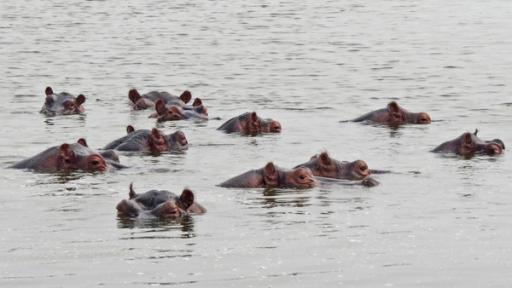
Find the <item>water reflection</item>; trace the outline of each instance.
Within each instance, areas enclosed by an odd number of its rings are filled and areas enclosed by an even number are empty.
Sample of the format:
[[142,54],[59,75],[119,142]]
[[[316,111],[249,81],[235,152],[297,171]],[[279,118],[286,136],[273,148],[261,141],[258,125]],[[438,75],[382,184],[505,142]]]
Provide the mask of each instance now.
[[[149,215],[141,215],[135,218],[119,217],[117,219],[117,227],[121,229],[132,229],[136,228],[141,229],[145,229],[152,228],[148,230],[140,230],[140,233],[166,232],[173,231],[179,231],[183,232],[180,238],[192,238],[196,236],[194,232],[194,221],[193,217],[189,215],[185,215],[181,217],[169,218],[162,218],[156,217]],[[149,237],[150,238],[162,238],[159,236]],[[135,238],[141,238],[139,237],[132,237]]]
[[264,208],[272,208],[278,206],[301,207],[306,207],[311,204],[308,203],[311,197],[309,190],[302,190],[280,189],[270,188],[263,191],[263,197],[260,198],[259,204]]

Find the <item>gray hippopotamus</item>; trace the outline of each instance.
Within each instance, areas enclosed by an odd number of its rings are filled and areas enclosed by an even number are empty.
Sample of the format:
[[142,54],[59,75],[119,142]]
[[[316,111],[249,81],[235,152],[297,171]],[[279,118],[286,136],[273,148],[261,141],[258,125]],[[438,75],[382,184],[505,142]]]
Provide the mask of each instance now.
[[498,155],[503,153],[505,146],[502,140],[498,139],[487,141],[481,140],[477,135],[478,131],[477,129],[474,133],[466,132],[454,139],[443,143],[432,150],[432,152],[441,153],[454,153],[461,156],[470,158],[476,154]]
[[316,182],[310,169],[305,167],[294,168],[290,170],[277,167],[272,162],[268,162],[265,167],[259,169],[251,170],[240,175],[234,177],[220,184],[221,187],[236,188],[310,188],[315,186]]
[[181,107],[185,107],[187,103],[191,100],[192,96],[191,92],[187,90],[183,92],[180,96],[176,96],[169,93],[165,91],[152,91],[148,93],[141,95],[139,93],[136,89],[130,89],[128,95],[134,110],[142,110],[155,107],[156,101],[160,99],[167,105],[175,105]]
[[184,120],[208,120],[208,110],[203,104],[200,98],[196,98],[193,103],[191,110],[186,107],[182,107],[175,105],[167,106],[163,100],[158,99],[155,104],[156,113],[149,116],[151,118],[157,118],[157,122],[171,121]]
[[195,201],[194,193],[187,188],[183,190],[180,196],[178,196],[171,192],[166,190],[151,190],[141,194],[137,194],[133,189],[133,185],[130,183],[129,199],[124,199],[116,205],[118,216],[125,217],[134,218],[145,215],[151,215],[163,218],[172,218],[179,217],[190,214],[202,214],[206,212],[206,209]]
[[19,162],[11,166],[11,168],[24,169],[29,169],[38,172],[46,172],[50,173],[57,172],[69,172],[77,170],[88,172],[103,172],[126,167],[119,163],[119,158],[115,152],[111,150],[97,152],[87,147],[85,139],[81,138],[75,143],[69,144],[65,143],[59,146],[52,147],[34,156]]
[[365,186],[373,186],[378,185],[378,181],[370,177],[371,171],[363,160],[357,160],[352,162],[336,160],[330,157],[327,152],[322,152],[321,154],[312,156],[309,161],[296,166],[295,168],[306,167],[310,169],[314,176],[337,179],[356,180],[362,180],[361,184]]
[[155,128],[151,130],[143,129],[135,130],[133,126],[129,125],[127,128],[127,135],[113,141],[105,146],[103,149],[113,149],[121,151],[131,151],[148,152],[152,154],[159,154],[163,152],[169,152],[182,151],[188,149],[188,142],[185,134],[181,131],[177,131],[169,135],[165,135]]
[[247,112],[232,118],[228,120],[216,130],[221,130],[227,133],[239,133],[242,135],[247,135],[254,136],[263,133],[281,133],[281,124],[277,121],[269,118],[265,119],[260,118],[255,112]]
[[357,118],[351,121],[356,122],[363,122],[363,121],[376,123],[381,124],[386,124],[392,126],[397,126],[403,124],[430,124],[431,120],[430,116],[426,112],[413,113],[406,110],[401,107],[394,101],[392,101],[385,108],[370,112]]
[[80,94],[76,97],[69,93],[63,92],[56,94],[51,87],[47,87],[45,90],[46,99],[44,104],[40,111],[40,112],[49,116],[62,115],[80,114],[85,111],[82,105],[86,99],[84,95]]

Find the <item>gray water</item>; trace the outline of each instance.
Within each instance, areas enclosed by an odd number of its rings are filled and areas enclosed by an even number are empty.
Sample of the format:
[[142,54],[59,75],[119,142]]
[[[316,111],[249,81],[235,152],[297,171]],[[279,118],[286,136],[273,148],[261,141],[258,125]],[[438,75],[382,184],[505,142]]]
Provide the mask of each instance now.
[[[467,160],[428,153],[435,146],[477,127],[484,139],[501,138],[508,146],[512,141],[510,130],[512,122],[512,2],[506,0],[472,1],[169,1],[1,1],[0,5],[0,88],[2,92],[0,154],[0,287],[122,287],[165,286],[202,287],[509,287],[512,280],[512,199],[510,179],[512,166],[509,153],[493,158],[483,156]],[[206,104],[213,119],[205,123],[184,122],[164,123],[156,127],[168,133],[181,128],[191,142],[187,153],[157,157],[121,155],[121,162],[132,168],[106,174],[77,173],[63,176],[4,168],[49,147],[84,137],[96,149],[125,134],[126,125],[147,129],[155,126],[155,120],[147,118],[149,111],[131,111],[126,93],[134,86],[143,92],[157,89],[177,93],[189,89]],[[223,189],[215,185],[246,170],[263,167],[268,160],[282,167],[292,167],[326,149],[337,160],[365,160],[372,169],[392,169],[393,173],[375,176],[382,184],[374,189],[327,181],[310,190]],[[127,195],[130,181],[138,192],[165,188],[177,193],[189,186],[209,212],[174,221],[119,221],[114,206]],[[383,106],[393,99],[411,111],[427,111],[435,122],[427,126],[405,126],[398,129],[342,122]],[[220,133],[214,129],[231,117],[255,109],[261,116],[279,119],[284,129],[280,135],[245,137]],[[39,113],[46,85],[55,90],[86,94],[86,115],[48,118]]]

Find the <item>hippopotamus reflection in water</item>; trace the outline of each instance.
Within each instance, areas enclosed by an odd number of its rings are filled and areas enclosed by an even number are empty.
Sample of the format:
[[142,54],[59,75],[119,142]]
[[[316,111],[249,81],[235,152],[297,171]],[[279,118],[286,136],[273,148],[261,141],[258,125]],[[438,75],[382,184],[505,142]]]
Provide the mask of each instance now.
[[353,120],[355,122],[360,122],[364,121],[377,123],[380,124],[386,124],[392,126],[397,126],[403,124],[430,124],[431,120],[430,116],[426,112],[413,113],[406,110],[401,107],[394,101],[393,101],[388,104],[386,108],[377,110],[366,114],[359,117]]
[[79,170],[90,172],[103,172],[109,170],[124,168],[119,162],[119,158],[115,152],[111,150],[100,152],[92,151],[87,145],[85,139],[81,138],[77,143],[69,144],[66,143],[59,146],[52,147],[32,157],[12,165],[11,168],[24,169],[28,169],[40,172],[46,172],[50,173],[57,172],[69,172]]
[[187,107],[187,103],[191,100],[192,96],[191,92],[187,90],[183,92],[180,96],[176,96],[164,91],[152,91],[146,94],[140,95],[136,89],[131,89],[128,94],[128,96],[135,111],[136,110],[142,110],[155,107],[156,101],[160,99],[168,106],[175,105],[181,107]]
[[165,152],[169,152],[182,151],[188,149],[188,142],[185,134],[181,131],[177,131],[171,134],[167,135],[162,134],[158,129],[154,128],[151,130],[143,129],[135,130],[133,126],[129,125],[127,128],[127,135],[113,141],[104,147],[104,149],[113,149],[121,151],[131,151],[148,152],[156,155]]
[[315,186],[316,182],[310,169],[305,167],[301,167],[288,170],[283,169],[276,166],[271,162],[268,162],[264,168],[251,170],[240,175],[232,178],[220,184],[221,187],[236,188],[310,188]]
[[84,109],[82,105],[86,100],[85,96],[81,94],[76,97],[71,94],[66,92],[62,92],[57,94],[54,93],[52,87],[47,87],[45,90],[46,98],[45,102],[40,112],[49,116],[62,115],[80,114],[84,112]]
[[473,133],[467,132],[456,138],[452,140],[443,143],[431,151],[438,153],[454,153],[468,158],[474,156],[475,154],[498,155],[503,153],[505,146],[502,140],[498,139],[487,141],[482,140],[477,136],[478,130]]
[[362,180],[361,184],[365,186],[373,186],[378,185],[379,182],[370,177],[371,171],[363,160],[357,160],[352,162],[336,160],[330,157],[327,152],[323,152],[319,155],[315,155],[307,162],[297,166],[294,168],[302,167],[306,167],[310,169],[314,176],[329,178],[352,180]]
[[184,120],[192,119],[190,120],[208,120],[208,110],[203,104],[201,98],[196,98],[193,103],[190,109],[187,107],[182,107],[175,105],[166,105],[164,101],[160,99],[157,100],[155,104],[156,113],[149,116],[151,118],[157,118],[157,122]]
[[135,218],[144,215],[152,215],[157,217],[168,218],[178,217],[190,214],[201,214],[206,212],[206,209],[195,201],[194,193],[187,188],[183,190],[180,196],[178,196],[171,192],[166,190],[151,190],[141,194],[137,194],[133,189],[133,185],[130,183],[129,200],[125,199],[118,203],[116,207],[119,217],[124,217]]
[[263,133],[281,133],[281,126],[279,122],[269,118],[265,119],[260,118],[255,112],[247,112],[232,118],[228,120],[216,130],[221,130],[227,133],[239,133],[242,135],[247,135],[254,136]]

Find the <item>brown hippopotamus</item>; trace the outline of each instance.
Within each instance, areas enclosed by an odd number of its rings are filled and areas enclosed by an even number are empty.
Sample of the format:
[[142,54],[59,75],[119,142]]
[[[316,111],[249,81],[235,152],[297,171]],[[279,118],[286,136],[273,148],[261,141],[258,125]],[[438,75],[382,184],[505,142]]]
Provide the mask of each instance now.
[[80,94],[76,97],[69,93],[63,92],[56,94],[51,87],[47,87],[45,90],[46,99],[44,105],[39,112],[49,116],[62,115],[80,114],[85,111],[82,105],[86,99],[84,95]]
[[251,170],[240,175],[234,177],[220,184],[221,187],[236,188],[310,188],[315,186],[316,182],[310,169],[305,167],[296,168],[289,170],[280,168],[276,166],[271,162],[270,162],[263,168]]
[[187,90],[183,92],[180,96],[176,96],[169,93],[165,91],[152,91],[148,93],[141,95],[139,93],[136,89],[130,89],[128,95],[134,110],[142,110],[154,107],[157,100],[162,100],[167,105],[174,105],[182,107],[185,107],[187,103],[191,100],[192,96],[191,92]]
[[314,176],[337,179],[356,180],[362,180],[361,184],[368,186],[373,186],[378,185],[378,181],[370,177],[371,171],[363,160],[357,160],[352,162],[336,160],[330,157],[327,152],[323,152],[319,155],[315,155],[307,162],[296,166],[295,168],[302,167],[306,167],[310,169]]
[[11,168],[24,169],[29,169],[38,172],[46,172],[50,173],[57,172],[69,172],[79,170],[89,172],[103,172],[109,170],[124,168],[119,162],[117,154],[111,150],[97,152],[87,147],[86,139],[80,138],[77,143],[69,144],[65,143],[59,146],[52,147],[34,156],[19,162],[11,166]]
[[195,201],[194,193],[185,187],[180,196],[178,196],[171,192],[166,190],[151,190],[141,194],[137,194],[133,189],[133,185],[130,183],[129,199],[124,199],[116,205],[118,216],[123,217],[135,218],[144,215],[151,215],[164,218],[174,217],[178,217],[190,214],[201,214],[206,212],[206,209]]
[[471,157],[476,154],[497,155],[501,154],[505,148],[505,146],[502,140],[498,139],[487,141],[481,140],[477,135],[478,131],[476,129],[474,133],[466,132],[454,139],[443,143],[432,150],[432,152],[441,153],[454,153],[466,157]]
[[176,105],[167,106],[163,100],[158,99],[155,104],[156,113],[149,116],[151,118],[157,118],[157,122],[171,121],[184,120],[208,120],[208,110],[203,104],[201,98],[196,98],[193,103],[191,109],[187,109]]
[[159,154],[163,152],[169,152],[182,151],[188,149],[188,142],[185,134],[181,131],[177,131],[169,135],[165,135],[155,128],[151,130],[143,129],[135,130],[133,126],[129,125],[127,128],[127,135],[113,141],[105,146],[104,149],[113,149],[121,151],[131,151],[148,152],[152,154]]
[[227,133],[234,133],[236,132],[242,135],[247,135],[254,136],[263,133],[281,133],[281,124],[277,121],[269,118],[265,119],[260,118],[255,112],[247,112],[232,118],[228,120],[216,130],[221,130]]
[[393,101],[388,104],[386,108],[381,109],[370,112],[357,118],[351,121],[356,122],[362,122],[362,121],[378,123],[379,124],[386,124],[392,126],[397,126],[403,124],[430,124],[431,120],[430,116],[426,112],[413,113],[406,110],[401,107],[394,101]]

